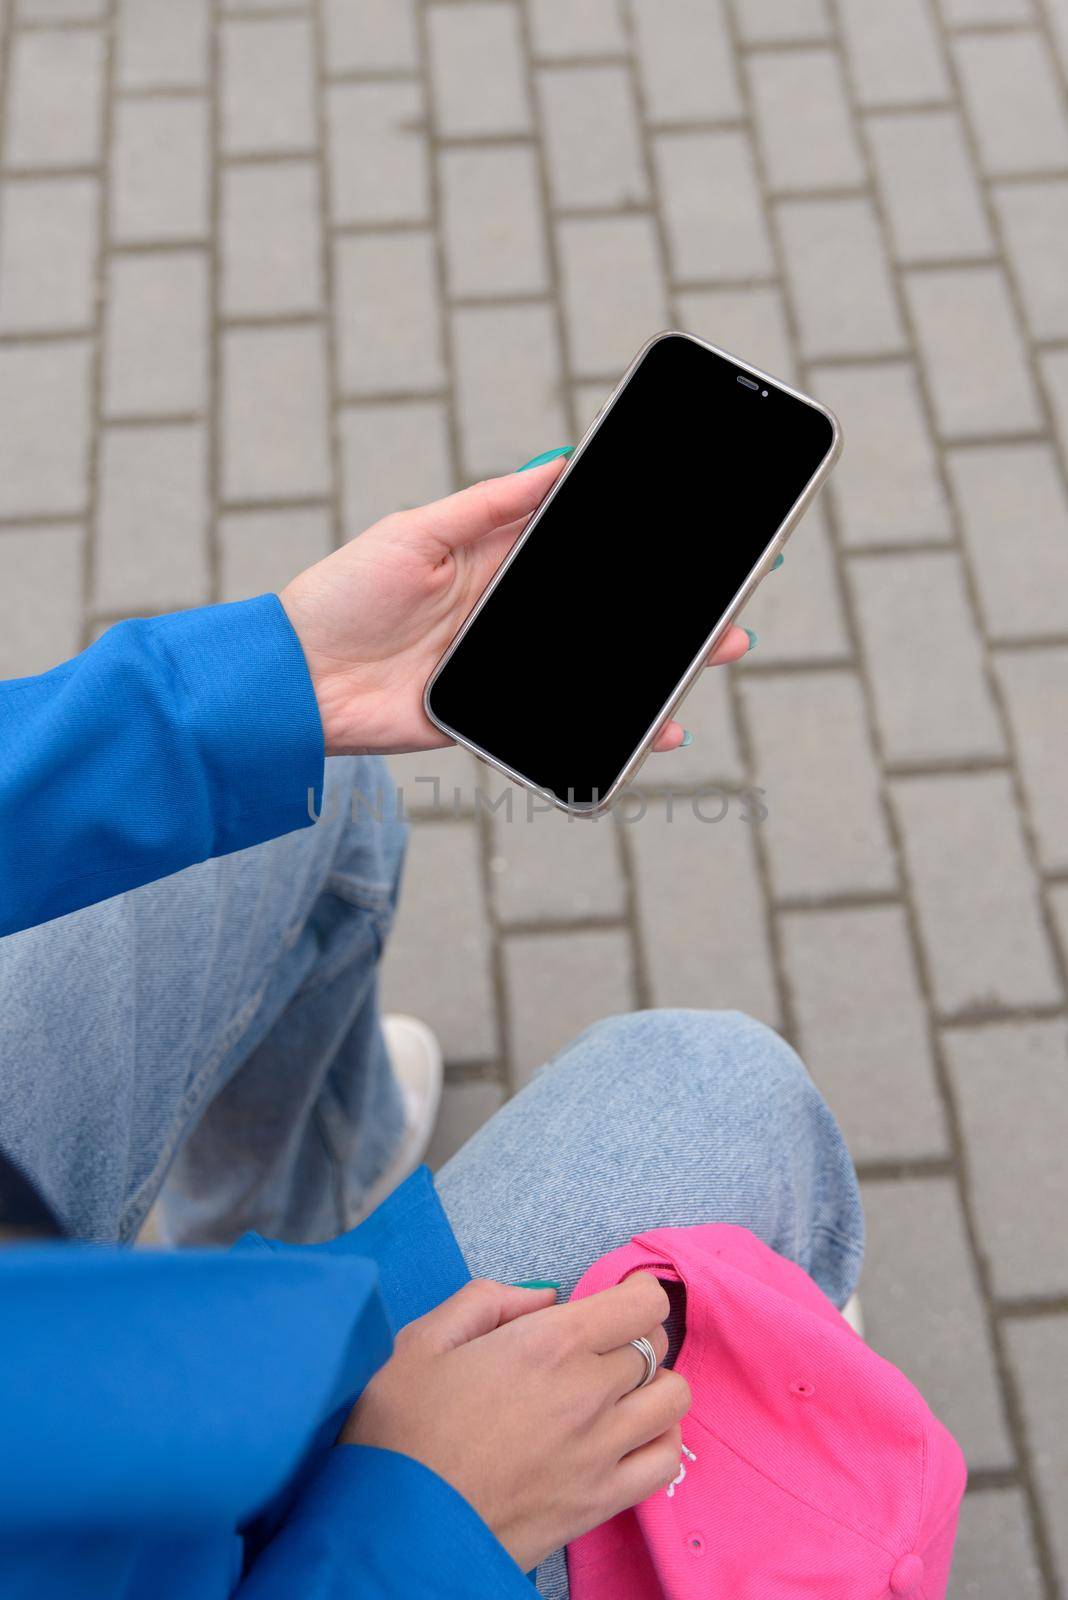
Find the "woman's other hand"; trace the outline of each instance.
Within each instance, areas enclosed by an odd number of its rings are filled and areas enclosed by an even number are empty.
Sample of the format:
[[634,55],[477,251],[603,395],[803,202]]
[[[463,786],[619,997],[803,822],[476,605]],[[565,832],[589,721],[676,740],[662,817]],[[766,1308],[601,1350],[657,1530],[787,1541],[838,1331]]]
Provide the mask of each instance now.
[[555,1549],[668,1485],[677,1474],[681,1452],[679,1423],[691,1404],[689,1386],[677,1373],[660,1369],[650,1385],[637,1390],[646,1363],[628,1341],[645,1336],[661,1361],[666,1353],[667,1294],[653,1275],[637,1272],[615,1287],[568,1305],[553,1305],[553,1290],[528,1290],[477,1279],[398,1335],[392,1357],[370,1382],[343,1428],[339,1443],[385,1447],[423,1462],[465,1496],[520,1566],[529,1571]]

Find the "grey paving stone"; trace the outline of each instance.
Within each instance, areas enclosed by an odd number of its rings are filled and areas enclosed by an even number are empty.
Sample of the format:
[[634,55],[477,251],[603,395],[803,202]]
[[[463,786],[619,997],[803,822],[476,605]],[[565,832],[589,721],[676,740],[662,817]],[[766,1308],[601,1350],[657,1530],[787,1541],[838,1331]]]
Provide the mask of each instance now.
[[[665,289],[653,225],[645,214],[613,218],[563,221],[558,227],[563,296],[572,368],[581,376],[619,376],[646,338],[669,323]],[[614,294],[605,295],[604,285],[611,280]]]
[[786,269],[794,300],[803,348],[809,357],[894,353],[904,349],[905,337],[883,251],[874,211],[868,199],[843,199],[784,201],[775,208],[784,248]]
[[3,333],[87,329],[94,317],[98,231],[99,183],[93,178],[57,178],[45,180],[8,181],[0,187],[0,329]]
[[553,201],[559,207],[611,209],[646,202],[648,191],[635,102],[629,73],[623,65],[544,67],[537,73],[537,90],[542,108],[543,134]]
[[200,238],[207,235],[209,224],[209,196],[208,101],[184,96],[116,100],[109,200],[109,226],[113,242],[121,245]]
[[[106,0],[19,0],[17,9],[19,21],[47,23],[69,21],[94,21],[102,19],[106,8]],[[13,12],[15,8],[13,0],[9,0],[9,10]]]
[[623,929],[505,936],[502,942],[508,1010],[509,1047],[515,1088],[522,1087],[544,1063],[585,1028],[604,1017],[632,1010],[635,1004],[632,949],[629,934]]
[[222,344],[222,496],[229,500],[261,500],[328,494],[331,480],[328,441],[326,360],[322,330],[314,327],[232,329],[224,334]]
[[411,817],[455,818],[475,814],[484,769],[468,751],[456,745],[389,757],[388,765],[397,788],[404,815]]
[[790,381],[794,379],[794,363],[780,290],[773,285],[742,289],[715,289],[685,292],[676,296],[681,326],[772,375]]
[[899,820],[911,891],[915,900],[935,1003],[941,1015],[958,1015],[992,1007],[1059,1004],[1063,997],[1041,915],[1036,883],[1026,852],[1010,781],[1004,773],[911,777],[894,782],[890,795]]
[[950,1589],[951,1600],[1001,1600],[1010,1594],[1014,1600],[1044,1600],[1045,1591],[1035,1556],[1026,1503],[1021,1489],[985,1489],[967,1494],[961,1508]]
[[1064,595],[1068,588],[1068,499],[1052,449],[1046,444],[1019,444],[948,451],[947,464],[957,499],[987,633],[995,640],[1061,636],[1064,631]]
[[7,98],[4,155],[8,167],[54,167],[87,165],[99,161],[102,125],[104,41],[100,30],[57,31],[14,32],[11,41],[10,79]]
[[1001,726],[984,670],[982,644],[967,594],[959,555],[952,552],[915,552],[889,556],[854,556],[848,569],[884,758],[891,763],[940,763],[945,761],[1001,757],[1006,752]]
[[757,663],[774,663],[848,660],[852,652],[842,612],[833,550],[822,504],[818,503],[807,511],[802,525],[791,535],[788,559],[782,568],[765,577],[740,621],[758,633]]
[[313,52],[310,22],[303,17],[224,19],[219,30],[220,56],[221,134],[224,151],[229,155],[311,151],[316,143],[316,120],[313,93]]
[[[432,237],[419,231],[337,239],[335,246],[335,311],[341,388],[345,395],[406,393],[438,389],[444,380],[440,303]],[[382,316],[382,306],[390,306],[390,316]]]
[[737,117],[742,113],[742,102],[726,19],[724,0],[632,0],[631,10],[647,113],[651,120],[664,123]]
[[482,896],[480,850],[475,821],[429,821],[413,828],[405,870],[405,885],[395,929],[387,948],[383,968],[383,1010],[413,1013],[427,1022],[438,1035],[447,1062],[467,1062],[495,1060],[498,1050],[495,1002],[491,978],[490,931]]
[[924,425],[922,400],[912,363],[900,363],[812,369],[809,376],[814,393],[834,410],[841,423],[846,446],[830,480],[830,494],[836,506],[842,542],[848,548],[949,538],[953,527],[932,442]]
[[1055,884],[1049,886],[1047,894],[1055,929],[1055,933],[1064,963],[1068,965],[1068,884]]
[[533,123],[523,59],[517,6],[505,0],[490,4],[474,3],[431,4],[427,10],[430,62],[437,130],[444,137],[528,133]]
[[736,1007],[776,1027],[782,1022],[771,954],[766,907],[758,876],[754,833],[769,825],[743,822],[741,804],[733,800],[720,821],[713,821],[724,810],[713,793],[667,800],[650,800],[645,815],[624,825],[633,858],[639,919],[651,1000],[655,1006]]
[[946,269],[906,274],[906,288],[922,357],[925,362],[937,421],[943,435],[958,437],[989,433],[1012,433],[1041,426],[1041,415],[1020,332],[1000,268],[980,267],[961,270]]
[[80,647],[82,622],[84,531],[81,527],[40,525],[0,529],[0,679],[28,676],[46,671],[77,653]]
[[219,242],[221,308],[224,314],[247,316],[309,312],[321,307],[323,270],[319,216],[320,190],[318,165],[310,160],[229,166],[222,173],[221,236]]
[[535,56],[545,59],[622,53],[626,47],[619,0],[528,0],[528,14]]
[[122,0],[119,12],[117,55],[117,82],[120,89],[200,88],[206,85],[208,74],[209,0],[183,0],[179,6],[172,0]]
[[744,44],[761,44],[782,41],[820,41],[830,33],[830,26],[824,0],[733,0],[737,27]]
[[110,613],[205,604],[210,592],[207,543],[208,525],[206,431],[203,425],[105,428],[102,438],[93,603],[96,610]]
[[957,112],[933,110],[916,112],[910,115],[870,116],[866,123],[895,253],[900,262],[925,262],[990,254],[995,248]]
[[1052,872],[1068,870],[1068,767],[1063,758],[1062,735],[1068,723],[1068,647],[1052,647],[1035,650],[998,652],[995,659],[997,675],[1004,696],[1041,861],[1044,868]]
[[0,516],[80,512],[86,504],[88,491],[90,344],[81,339],[39,345],[0,348]]
[[676,713],[677,720],[694,735],[691,747],[650,755],[633,782],[636,787],[645,790],[677,789],[689,793],[704,785],[740,786],[745,780],[745,765],[740,749],[730,695],[730,668],[717,667],[702,673]]
[[453,489],[447,419],[444,406],[439,401],[410,401],[405,403],[346,407],[340,412],[337,425],[341,456],[345,528],[347,537],[354,537],[387,513],[420,505],[448,494]]
[[112,257],[108,270],[104,360],[104,406],[107,416],[164,415],[198,411],[207,404],[208,358],[208,261],[204,251],[184,250]]
[[494,816],[490,878],[497,915],[505,926],[532,922],[583,921],[592,918],[623,918],[626,906],[626,891],[621,865],[617,822],[613,815],[592,820],[566,816],[558,811],[536,811],[528,818],[524,807],[515,807],[510,818],[504,813]]
[[1062,451],[1068,457],[1068,352],[1058,351],[1043,354],[1040,358],[1041,372],[1050,400],[1061,443]]
[[1068,183],[1031,183],[995,184],[992,191],[1012,268],[1020,287],[1025,315],[1032,334],[1037,339],[1068,338]]
[[1020,1392],[1024,1421],[1034,1463],[1038,1491],[1053,1551],[1057,1577],[1062,1584],[1068,1583],[1068,1390],[1061,1379],[1068,1365],[1068,1316],[1060,1315],[1010,1322],[1006,1329],[1007,1343]]
[[[1047,0],[1045,11],[1054,44],[1059,53],[1062,69],[1068,73],[1068,6],[1064,0]],[[1020,5],[1029,5],[1031,0],[1016,0]],[[1007,4],[1012,0],[1006,0]]]
[[903,104],[950,99],[951,91],[930,9],[925,0],[899,0],[891,7],[870,4],[870,0],[841,0],[838,11],[860,104],[868,107],[884,104]]
[[873,1349],[902,1369],[959,1442],[971,1469],[1012,1466],[1014,1453],[1007,1433],[990,1340],[955,1186],[950,1180],[869,1182],[861,1186],[867,1225],[867,1245],[862,1285],[866,1338]]
[[422,90],[417,83],[391,82],[387,83],[332,84],[327,90],[326,100],[330,138],[331,209],[334,223],[390,223],[426,221],[429,215],[429,161]]
[[450,293],[455,296],[494,296],[538,294],[549,290],[549,271],[545,231],[535,154],[532,148],[509,145],[498,147],[448,147],[439,155],[444,238]]
[[469,480],[509,472],[543,448],[539,441],[565,439],[569,430],[563,403],[563,381],[559,363],[554,309],[546,304],[458,309],[451,318],[462,475]]
[[850,115],[837,51],[816,48],[803,50],[763,51],[748,58],[748,69],[768,181],[772,189],[811,189],[864,184],[866,173]]
[[941,10],[948,24],[953,27],[959,27],[1004,22],[1029,22],[1034,20],[1033,0],[938,0]]
[[652,145],[658,184],[660,189],[674,278],[688,281],[768,275],[775,270],[769,236],[760,198],[752,153],[745,134],[728,130],[709,133],[665,133],[654,138]]
[[984,169],[990,175],[1058,169],[1068,165],[1068,118],[1051,61],[1037,32],[958,36],[953,44],[965,105],[971,120]]
[[944,1043],[969,1160],[972,1193],[984,1255],[989,1265],[994,1293],[1003,1299],[1068,1293],[1068,1232],[1063,1225],[1068,1209],[1068,1171],[1062,1159],[1064,1130],[1068,1123],[1068,1027],[1060,1019],[945,1032]]
[[743,676],[742,697],[755,755],[755,781],[766,789],[769,815],[761,830],[776,892],[779,897],[818,897],[836,894],[883,892],[897,888],[896,868],[879,796],[879,780],[858,682],[850,672],[814,670],[803,674]]
[[503,1086],[483,1079],[458,1083],[449,1083],[445,1086],[437,1124],[424,1160],[436,1173],[503,1104],[505,1096]]
[[332,531],[328,511],[314,508],[230,513],[219,519],[219,548],[220,564],[219,599],[224,602],[245,599],[267,592],[277,592],[301,571],[329,554],[332,547]]
[[324,12],[325,50],[328,70],[335,73],[415,70],[419,63],[419,55],[415,0],[361,0],[357,5],[351,0],[325,0]]
[[780,920],[783,959],[798,1027],[797,1048],[837,1118],[854,1161],[862,1163],[944,1156],[948,1153],[944,1114],[935,1079],[925,1009],[903,907],[887,905],[841,910],[783,913]]

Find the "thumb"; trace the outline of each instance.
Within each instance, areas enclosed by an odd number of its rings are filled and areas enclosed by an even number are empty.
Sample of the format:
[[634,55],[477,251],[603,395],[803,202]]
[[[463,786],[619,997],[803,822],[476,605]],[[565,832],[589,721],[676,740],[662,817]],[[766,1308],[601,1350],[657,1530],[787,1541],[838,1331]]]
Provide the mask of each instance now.
[[555,1289],[523,1289],[486,1279],[475,1279],[423,1318],[424,1335],[437,1351],[443,1352],[475,1339],[521,1316],[550,1307],[555,1301]]
[[419,533],[447,552],[474,543],[502,526],[525,518],[535,510],[552,486],[565,464],[562,457],[539,467],[484,481],[412,511],[401,513]]

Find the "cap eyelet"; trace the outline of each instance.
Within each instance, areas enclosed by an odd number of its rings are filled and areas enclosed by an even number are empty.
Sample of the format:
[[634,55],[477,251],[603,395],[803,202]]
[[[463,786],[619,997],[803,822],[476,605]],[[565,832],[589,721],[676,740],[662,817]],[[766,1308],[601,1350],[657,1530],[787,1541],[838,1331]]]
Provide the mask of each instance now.
[[687,1549],[693,1556],[702,1556],[705,1552],[705,1543],[702,1535],[697,1532],[692,1532],[686,1536],[685,1543]]
[[806,1380],[797,1379],[790,1383],[790,1389],[793,1394],[801,1398],[810,1398],[814,1396],[816,1391],[814,1385]]

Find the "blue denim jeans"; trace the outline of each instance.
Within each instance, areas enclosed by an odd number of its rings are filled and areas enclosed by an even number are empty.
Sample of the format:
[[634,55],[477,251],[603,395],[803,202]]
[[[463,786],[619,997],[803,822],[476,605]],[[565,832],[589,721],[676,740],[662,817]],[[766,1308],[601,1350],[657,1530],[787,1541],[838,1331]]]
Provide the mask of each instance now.
[[[131,1240],[160,1195],[163,1231],[170,1242],[230,1241],[249,1226],[292,1241],[324,1237],[349,1225],[400,1139],[401,1109],[378,1024],[375,974],[397,896],[405,834],[383,764],[365,758],[329,762],[323,817],[318,826],[0,941],[0,1036],[4,1040],[2,1144],[33,1176],[70,1230],[85,1238]],[[773,1031],[739,1013],[676,1009],[613,1017],[594,1025],[561,1052],[440,1170],[438,1191],[472,1273],[511,1282],[539,1276],[559,1281],[565,1298],[591,1261],[646,1228],[717,1220],[741,1223],[805,1268],[837,1305],[845,1303],[860,1271],[863,1225],[854,1172],[837,1126],[797,1056]],[[553,1559],[538,1574],[543,1595],[566,1594],[562,1560]]]
[[0,1144],[34,1178],[69,1231],[86,1239],[132,1241],[167,1178],[160,1213],[168,1243],[230,1242],[249,1226],[294,1242],[331,1236],[350,1225],[400,1139],[403,1113],[377,1021],[377,967],[396,902],[407,829],[388,806],[394,790],[382,762],[346,759],[329,762],[319,824],[265,845],[207,863],[0,942],[0,1047],[3,1051]]

